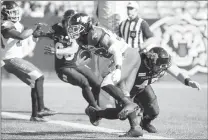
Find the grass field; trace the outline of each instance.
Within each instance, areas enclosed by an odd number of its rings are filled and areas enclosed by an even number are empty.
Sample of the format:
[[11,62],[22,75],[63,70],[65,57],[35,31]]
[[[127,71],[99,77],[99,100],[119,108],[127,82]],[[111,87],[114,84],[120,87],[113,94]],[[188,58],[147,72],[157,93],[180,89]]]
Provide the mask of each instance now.
[[[36,140],[41,139],[81,139],[85,138],[92,139],[122,139],[117,136],[129,129],[128,121],[112,120],[102,120],[99,127],[95,127],[90,124],[88,117],[84,114],[84,110],[87,105],[81,94],[81,90],[78,88],[62,82],[56,79],[57,80],[46,80],[45,87],[45,102],[46,106],[59,112],[57,115],[49,117],[48,116],[49,122],[45,123],[38,123],[30,122],[29,120],[31,109],[30,88],[21,83],[19,80],[3,80],[2,85],[2,118],[1,139],[34,139]],[[158,139],[166,138],[189,139],[207,139],[207,87],[205,82],[201,82],[202,86],[202,91],[197,91],[196,89],[192,89],[181,84],[178,82],[172,81],[170,82],[160,82],[153,85],[153,87],[157,95],[160,107],[160,114],[153,123],[159,131],[157,134],[148,134],[146,131],[143,138]]]

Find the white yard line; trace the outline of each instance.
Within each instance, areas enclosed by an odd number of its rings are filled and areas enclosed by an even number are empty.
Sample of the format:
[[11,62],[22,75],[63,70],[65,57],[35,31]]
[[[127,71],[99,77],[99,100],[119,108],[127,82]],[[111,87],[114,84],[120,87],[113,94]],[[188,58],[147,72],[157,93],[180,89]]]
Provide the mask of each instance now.
[[[74,123],[65,121],[51,120],[47,121],[46,123],[59,125],[64,126],[72,127],[73,128],[80,129],[84,130],[83,129],[88,131],[101,132],[107,133],[121,135],[119,134],[124,133],[124,131],[112,129],[101,127],[97,127],[90,125],[82,124],[78,123]],[[26,115],[15,113],[5,112],[1,112],[1,115],[5,117],[21,119],[25,120],[29,120],[30,118],[31,117]],[[146,134],[145,133],[143,137],[140,138],[147,139],[174,139],[172,138],[163,137],[159,136],[155,136]]]
[[[175,88],[177,89],[184,88],[182,89],[189,88],[191,87],[188,87],[182,84],[174,82],[161,82],[153,84],[152,85],[153,87],[158,88]],[[53,87],[55,88],[60,87],[76,87],[70,84],[59,82],[61,83],[57,82],[47,82],[43,84],[45,85],[43,86],[48,87]],[[1,84],[3,88],[6,87],[28,87],[27,85],[21,82],[2,82],[2,84]],[[208,88],[207,83],[202,84],[200,85],[202,89],[203,88],[207,88],[207,86]]]

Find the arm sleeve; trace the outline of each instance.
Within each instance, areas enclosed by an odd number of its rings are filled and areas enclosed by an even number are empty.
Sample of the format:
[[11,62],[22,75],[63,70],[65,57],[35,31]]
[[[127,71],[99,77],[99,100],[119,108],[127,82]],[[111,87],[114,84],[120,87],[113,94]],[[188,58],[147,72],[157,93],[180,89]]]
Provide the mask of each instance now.
[[63,55],[70,55],[74,54],[78,51],[79,47],[79,45],[75,42],[73,42],[71,46],[71,47],[64,48],[60,49],[56,49],[56,54]]
[[151,30],[150,31],[149,25],[144,19],[141,24],[141,28],[145,39],[146,39],[150,38],[154,36]]
[[119,42],[111,39],[111,37],[107,34],[105,34],[105,35],[101,41],[102,46],[106,48],[110,54],[111,53],[113,56],[113,57],[115,65],[122,66],[122,53],[119,46],[120,46]]
[[185,79],[190,78],[188,74],[186,74],[188,73],[178,67],[176,64],[172,64],[172,66],[168,68],[167,72],[174,77],[179,81],[184,84],[186,83],[184,83]]
[[117,43],[115,42],[111,44],[108,50],[112,55],[113,53],[113,57],[115,65],[122,66],[122,54],[120,50],[117,49],[119,48]]

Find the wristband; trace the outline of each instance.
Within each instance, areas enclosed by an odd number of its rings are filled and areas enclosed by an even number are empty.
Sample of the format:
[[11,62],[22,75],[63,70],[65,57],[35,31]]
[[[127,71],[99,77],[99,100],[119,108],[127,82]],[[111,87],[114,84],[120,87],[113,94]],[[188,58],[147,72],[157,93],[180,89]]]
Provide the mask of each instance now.
[[120,65],[116,65],[116,69],[121,69],[121,66]]
[[185,85],[189,86],[189,81],[191,81],[191,79],[190,78],[186,78],[184,81]]

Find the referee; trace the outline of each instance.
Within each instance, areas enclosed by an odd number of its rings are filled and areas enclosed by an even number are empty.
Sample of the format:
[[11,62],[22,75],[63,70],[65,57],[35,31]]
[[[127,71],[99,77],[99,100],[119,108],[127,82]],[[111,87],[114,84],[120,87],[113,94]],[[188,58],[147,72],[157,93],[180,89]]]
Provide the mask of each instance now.
[[123,38],[132,48],[137,48],[138,50],[142,50],[141,45],[145,40],[150,38],[153,37],[153,33],[150,30],[148,23],[143,19],[138,16],[138,11],[139,7],[137,2],[136,1],[132,1],[128,3],[127,8],[127,12],[128,18],[120,23],[119,28],[119,36]]

